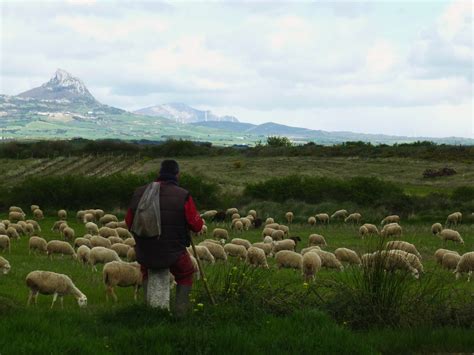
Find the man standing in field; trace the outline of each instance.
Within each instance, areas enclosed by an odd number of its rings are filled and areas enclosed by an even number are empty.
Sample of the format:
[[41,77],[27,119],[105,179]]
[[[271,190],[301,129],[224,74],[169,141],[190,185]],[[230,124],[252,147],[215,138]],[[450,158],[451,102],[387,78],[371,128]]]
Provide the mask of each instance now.
[[[160,237],[144,238],[133,233],[136,243],[135,249],[137,260],[140,264],[145,283],[148,276],[148,269],[156,270],[169,268],[170,272],[174,275],[177,284],[176,291],[175,311],[177,316],[185,315],[189,307],[189,295],[192,288],[194,269],[191,259],[186,249],[190,244],[189,230],[199,232],[202,228],[203,222],[188,191],[178,186],[179,174],[179,164],[174,160],[164,160],[161,164],[159,175],[156,181],[159,183],[159,193],[155,197],[159,196],[159,217],[161,228]],[[142,197],[150,184],[135,189],[125,220],[129,229],[131,229]]]

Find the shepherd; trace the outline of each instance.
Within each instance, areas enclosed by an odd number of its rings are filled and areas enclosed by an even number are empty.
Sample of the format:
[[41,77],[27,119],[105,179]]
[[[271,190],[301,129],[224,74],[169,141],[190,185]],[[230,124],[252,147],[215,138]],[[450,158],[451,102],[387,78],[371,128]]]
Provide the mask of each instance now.
[[[178,185],[180,172],[178,163],[174,160],[164,160],[161,164],[159,175],[156,181],[136,189],[130,203],[125,220],[136,242],[135,248],[137,260],[141,267],[146,302],[155,299],[156,295],[146,293],[156,292],[155,288],[151,287],[152,275],[160,274],[168,276],[168,269],[176,280],[175,316],[182,317],[186,315],[190,307],[189,296],[192,288],[194,269],[190,256],[186,249],[190,244],[191,240],[190,231],[198,232],[202,229],[203,221],[197,211],[193,200],[189,192]],[[167,289],[168,304],[169,302],[169,289]]]

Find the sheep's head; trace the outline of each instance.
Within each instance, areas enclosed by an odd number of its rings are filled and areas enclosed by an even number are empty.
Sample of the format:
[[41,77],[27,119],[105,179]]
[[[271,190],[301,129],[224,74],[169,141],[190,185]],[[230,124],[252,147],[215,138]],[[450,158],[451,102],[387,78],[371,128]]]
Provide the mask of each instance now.
[[80,308],[83,308],[87,306],[87,297],[84,295],[80,296],[77,300],[78,304]]
[[7,264],[3,266],[3,274],[5,274],[5,275],[9,273],[10,269],[11,269],[10,264]]
[[415,279],[419,279],[419,274],[418,270],[414,269],[412,272],[412,274]]

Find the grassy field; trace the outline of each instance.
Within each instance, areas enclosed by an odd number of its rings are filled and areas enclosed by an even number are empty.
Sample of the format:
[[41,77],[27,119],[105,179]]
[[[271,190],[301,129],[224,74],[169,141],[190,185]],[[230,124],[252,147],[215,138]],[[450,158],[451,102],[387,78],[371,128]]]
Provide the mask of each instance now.
[[[386,158],[382,159],[295,157],[254,158],[235,156],[224,156],[222,157],[206,157],[182,158],[178,159],[183,172],[198,175],[221,186],[227,191],[238,193],[243,189],[246,183],[264,180],[276,176],[283,176],[293,174],[320,176],[331,178],[347,178],[357,176],[372,176],[395,182],[402,185],[407,193],[415,195],[425,195],[431,192],[451,192],[455,187],[470,185],[474,179],[474,164],[457,162],[441,161],[436,163],[408,158]],[[120,172],[138,174],[156,172],[162,159],[150,159],[121,156],[110,157],[106,156],[85,156],[83,157],[60,157],[52,159],[27,159],[23,160],[5,159],[0,160],[4,177],[1,184],[13,185],[29,176],[48,176],[74,174],[92,176],[105,176]],[[459,174],[449,177],[425,179],[421,175],[426,168],[438,168],[448,166],[455,168]]]
[[[28,237],[13,242],[11,254],[1,254],[11,262],[12,269],[9,275],[0,275],[0,329],[8,329],[8,336],[0,336],[0,354],[37,353],[141,353],[145,352],[172,353],[212,353],[224,351],[228,353],[361,353],[474,352],[473,329],[441,324],[432,328],[424,327],[389,329],[354,330],[345,322],[337,322],[328,315],[320,304],[313,303],[309,291],[334,280],[348,280],[349,275],[361,273],[360,269],[348,267],[344,273],[322,269],[313,285],[306,286],[298,272],[286,269],[277,270],[272,259],[269,260],[271,270],[251,270],[231,259],[226,266],[220,263],[205,267],[212,289],[218,297],[218,306],[211,306],[203,290],[201,281],[197,281],[193,291],[194,309],[191,316],[184,320],[176,320],[167,313],[152,311],[133,301],[133,290],[129,288],[118,289],[119,304],[106,303],[100,267],[97,273],[67,257],[55,257],[52,262],[44,255],[28,255]],[[415,244],[422,255],[425,273],[420,280],[408,280],[411,286],[432,282],[455,295],[459,307],[474,307],[474,282],[466,283],[466,277],[456,281],[452,273],[437,266],[433,257],[434,250],[443,246],[442,241],[430,234],[430,224],[406,225],[402,239]],[[28,272],[37,269],[67,273],[88,297],[88,309],[80,310],[71,295],[65,298],[65,308],[48,311],[52,296],[39,296],[38,307],[25,308],[28,292],[24,280]],[[360,254],[367,251],[371,243],[357,238],[357,227],[334,223],[328,227],[312,227],[302,224],[296,224],[291,227],[291,235],[299,235],[303,240],[296,249],[305,248],[309,233],[319,233],[325,236],[328,243],[326,250],[333,251],[339,247],[349,247]],[[265,282],[266,300],[249,300],[236,292],[235,296],[223,297],[222,286],[234,270],[243,270],[256,282]],[[466,223],[458,227],[466,245],[448,244],[448,248],[463,253],[474,250],[474,225]],[[59,235],[49,230],[56,219],[48,216],[41,224],[43,231],[39,234],[48,240],[59,239]],[[231,231],[231,237],[244,237],[253,242],[261,240],[260,229],[246,232],[242,235]],[[79,237],[85,233],[84,226],[70,217],[68,221]],[[288,300],[301,296],[301,307],[288,309]],[[320,294],[325,295],[323,287]]]

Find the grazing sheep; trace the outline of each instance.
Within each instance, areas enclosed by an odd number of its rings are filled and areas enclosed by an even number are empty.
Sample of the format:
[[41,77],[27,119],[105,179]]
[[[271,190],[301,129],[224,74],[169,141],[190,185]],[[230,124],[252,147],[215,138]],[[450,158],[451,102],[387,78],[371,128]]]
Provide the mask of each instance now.
[[419,274],[418,270],[411,265],[407,258],[402,255],[403,254],[396,250],[388,250],[390,251],[383,250],[383,251],[370,254],[364,254],[362,257],[362,262],[365,267],[373,267],[379,263],[385,270],[390,271],[401,270],[410,272],[415,279],[419,279]]
[[129,250],[131,247],[128,245],[121,243],[117,243],[112,245],[111,244],[111,249],[117,252],[118,255],[123,258],[126,258]]
[[223,239],[219,240],[211,239],[205,239],[204,242],[208,242],[221,245],[222,246],[224,245],[226,241]]
[[26,277],[26,285],[30,290],[27,305],[30,305],[33,298],[36,305],[38,293],[48,295],[53,294],[53,300],[51,306],[52,309],[58,296],[59,296],[61,305],[63,308],[63,296],[71,294],[75,297],[78,303],[79,307],[85,307],[87,304],[87,297],[78,289],[67,275],[46,271],[41,271],[37,270],[29,273]]
[[83,210],[79,210],[78,212],[77,210],[76,217],[77,221],[84,221],[84,216],[86,213],[87,212]]
[[273,238],[270,236],[266,236],[263,238],[263,242],[266,243],[272,244],[273,242]]
[[97,220],[98,220],[105,215],[105,212],[101,209],[94,209],[93,212],[94,215]]
[[386,224],[393,223],[399,223],[400,221],[400,217],[397,215],[388,215],[390,216],[386,216],[381,222],[381,224],[382,226]]
[[85,225],[87,232],[93,235],[97,235],[99,234],[99,230],[98,226],[94,223],[92,222],[87,222]]
[[330,268],[337,269],[341,271],[345,270],[341,262],[336,258],[335,254],[321,250],[314,249],[316,250],[309,251],[309,253],[317,253],[321,260],[321,266],[326,268]]
[[99,236],[92,236],[90,240],[91,246],[94,247],[98,247],[98,246],[110,249],[112,245],[111,241],[109,239]]
[[53,254],[70,255],[72,255],[74,259],[77,257],[75,252],[73,248],[68,242],[57,240],[52,240],[47,243],[47,256],[48,254],[50,258],[52,261]]
[[252,221],[248,218],[246,217],[241,218],[240,220],[243,224],[244,231],[245,230],[249,230],[250,226],[252,225]]
[[309,252],[316,250],[320,250],[322,249],[318,246],[313,246],[305,248],[304,248],[299,252],[303,255],[304,255]]
[[249,265],[254,265],[252,266],[261,267],[267,269],[269,268],[267,261],[265,252],[261,249],[253,246],[247,250],[247,256],[246,260]]
[[200,236],[204,235],[207,235],[208,229],[209,228],[205,225],[203,225],[201,229],[201,230],[196,234]]
[[324,237],[322,235],[316,234],[311,234],[308,239],[308,246],[327,246],[327,244]]
[[199,246],[195,246],[197,257],[194,253],[194,251],[192,247],[188,247],[187,250],[189,254],[197,258],[202,261],[206,261],[212,264],[216,263],[215,262],[215,258],[214,257],[207,247],[197,245]]
[[44,239],[40,237],[36,236],[32,236],[29,240],[29,253],[30,255],[32,250],[37,250],[40,252],[48,253],[47,252],[47,241]]
[[118,222],[118,218],[114,215],[110,214],[105,214],[99,219],[99,223],[102,225],[104,225],[109,222]]
[[135,247],[136,243],[134,238],[127,238],[123,243],[132,246],[130,247]]
[[275,229],[267,227],[265,227],[262,232],[262,238],[264,238],[266,236],[271,236],[273,231],[275,231]]
[[236,219],[234,225],[233,223],[233,228],[238,232],[242,233],[243,231],[244,226],[243,225],[242,221],[238,219],[237,221]]
[[334,253],[337,259],[342,262],[347,262],[350,264],[361,265],[361,261],[359,257],[356,252],[350,249],[346,248],[337,248]]
[[434,257],[437,263],[441,265],[442,264],[442,260],[445,254],[450,253],[454,254],[459,256],[459,253],[455,251],[450,250],[440,248],[442,249],[437,249],[434,254]]
[[307,221],[309,225],[310,224],[312,226],[314,226],[316,223],[316,218],[312,216],[310,217],[309,217]]
[[456,277],[456,279],[459,279],[462,275],[462,273],[468,273],[468,282],[470,282],[471,276],[474,269],[474,252],[467,252],[461,256],[461,258],[458,263],[456,268],[453,273],[455,273]]
[[367,235],[369,235],[369,231],[368,228],[363,225],[359,229],[359,235],[362,239],[363,238]]
[[115,229],[110,228],[106,227],[101,227],[99,230],[99,235],[105,238],[115,236],[117,237],[118,235],[117,230]]
[[424,269],[422,264],[419,258],[414,254],[402,250],[396,249],[391,250],[401,255],[407,259],[407,260],[413,268],[417,269],[418,273],[420,274],[424,273]]
[[381,234],[382,237],[401,237],[402,235],[402,227],[396,223],[391,223],[393,224],[389,224],[385,225],[380,234]]
[[236,208],[228,208],[226,211],[226,215],[229,215],[227,216],[239,213],[238,209]]
[[11,212],[9,212],[9,214],[8,219],[12,222],[16,222],[24,220],[25,216],[25,214],[21,212],[13,211]]
[[457,254],[451,253],[445,253],[443,257],[441,263],[442,267],[447,269],[450,270],[455,270],[461,258],[461,256]]
[[5,226],[3,227],[8,228],[10,226],[11,222],[7,219],[8,220],[2,220],[1,223]]
[[106,227],[114,229],[118,228],[118,222],[109,222],[105,224],[104,227]]
[[218,212],[217,210],[208,210],[210,211],[205,211],[202,215],[201,213],[201,217],[206,219],[210,219],[212,220]]
[[241,245],[243,246],[247,249],[251,247],[251,243],[248,240],[239,238],[235,238],[231,240],[232,245],[233,244]]
[[249,210],[247,214],[252,216],[254,219],[257,218],[257,212],[255,210],[251,209],[252,210]]
[[7,229],[6,231],[6,235],[11,239],[20,239],[20,236],[16,229],[10,225]]
[[362,217],[360,213],[351,213],[353,214],[349,214],[344,220],[345,224],[346,223],[350,222],[355,224],[359,224]]
[[348,215],[348,211],[344,209],[340,210],[339,210],[333,213],[330,218],[333,219],[345,219]]
[[315,216],[317,223],[318,221],[321,222],[323,224],[329,224],[329,219],[330,219],[328,214],[326,213],[319,213],[321,214],[316,214]]
[[111,243],[112,245],[118,243],[124,243],[124,240],[122,238],[113,236],[105,239],[108,239]]
[[89,263],[90,251],[91,251],[89,247],[86,245],[80,245],[77,250],[77,260],[84,265]]
[[287,212],[285,215],[285,217],[288,223],[291,224],[294,218],[294,216],[293,212]]
[[41,232],[41,228],[38,222],[34,220],[33,220],[29,219],[31,220],[26,220],[26,223],[31,224],[33,226],[35,231],[40,232]]
[[464,242],[459,232],[456,231],[451,229],[443,229],[438,235],[443,242],[446,243],[447,240],[450,240],[454,242],[457,242],[463,245],[465,243]]
[[51,229],[52,232],[59,232],[59,228],[62,224],[66,224],[67,226],[67,222],[63,221],[56,221],[53,225]]
[[316,273],[321,269],[322,263],[320,256],[317,253],[311,252],[304,254],[302,260],[302,265],[304,281],[307,282],[313,281],[315,278]]
[[227,255],[222,245],[217,243],[208,241],[204,241],[200,243],[197,245],[206,247],[212,255],[216,261],[219,260],[227,261]]
[[272,223],[265,225],[265,228],[269,228],[277,230],[279,229],[279,224],[277,223]]
[[271,224],[275,223],[274,219],[270,217],[268,217],[265,221],[265,225]]
[[6,228],[4,224],[2,223],[0,223],[0,234],[2,235],[6,235]]
[[225,229],[219,228],[215,228],[213,231],[213,238],[220,240],[221,239],[227,240],[229,238],[228,233],[229,232]]
[[433,235],[435,235],[442,231],[443,227],[442,227],[441,223],[434,223],[431,227],[431,231]]
[[284,232],[284,235],[287,236],[289,235],[289,227],[285,225],[280,224],[277,229]]
[[454,225],[455,226],[460,223],[461,223],[462,219],[462,213],[460,212],[455,212],[449,215],[448,216],[446,220],[445,225],[448,226]]
[[124,228],[128,230],[128,226],[125,220],[121,220],[123,221],[119,221],[117,224],[117,227],[115,228]]
[[94,213],[85,213],[83,216],[83,223],[87,223],[95,221],[95,217]]
[[236,257],[240,259],[241,260],[245,261],[247,257],[247,250],[243,245],[239,245],[231,243],[224,245],[224,249],[228,256]]
[[59,219],[62,220],[66,220],[67,218],[67,211],[63,209],[59,210],[58,210],[57,214]]
[[83,235],[83,238],[90,240],[92,237],[92,235],[87,233]]
[[108,301],[109,293],[114,299],[116,303],[118,299],[114,291],[114,287],[118,286],[123,287],[134,287],[134,300],[137,301],[138,291],[142,283],[142,275],[139,263],[129,263],[114,261],[104,264],[103,273],[103,281],[106,287],[106,300]]
[[295,252],[294,251],[282,250],[275,254],[275,260],[278,268],[291,268],[299,270],[303,270],[303,257],[302,255]]
[[273,245],[268,243],[257,242],[252,244],[253,247],[259,248],[263,250],[266,256],[271,256],[272,254]]
[[128,230],[128,229],[120,227],[118,227],[115,229],[117,236],[123,239],[131,238],[133,237],[131,233]]
[[274,243],[272,253],[275,254],[280,251],[282,250],[286,250],[295,251],[296,244],[293,240],[289,239],[286,240],[278,241]]
[[66,227],[62,232],[63,237],[66,241],[70,241],[74,240],[75,236],[75,232],[72,228],[68,227]]
[[25,214],[24,213],[23,211],[22,208],[15,206],[10,206],[9,208],[9,212],[17,212]]
[[98,271],[97,270],[96,264],[100,264],[98,263],[104,264],[113,261],[121,261],[121,260],[116,251],[104,247],[98,246],[97,247],[93,247],[90,252],[89,259],[89,263],[92,267],[93,272],[94,271]]
[[31,205],[30,208],[31,212],[33,212],[37,209],[39,209],[39,206],[37,205]]
[[2,251],[7,250],[8,250],[9,253],[11,253],[11,244],[9,236],[5,235],[0,235],[0,249],[2,249]]
[[409,253],[416,255],[418,258],[422,259],[422,258],[421,254],[417,251],[416,247],[412,244],[404,241],[391,241],[387,242],[386,247],[387,250],[391,250],[395,249],[402,250]]
[[362,227],[366,227],[368,231],[369,234],[374,235],[379,235],[379,231],[377,227],[373,224],[366,223],[362,225],[364,226]]
[[274,241],[278,241],[283,240],[285,234],[284,231],[280,230],[273,230],[271,234],[271,236]]
[[240,219],[241,217],[239,213],[234,213],[233,215],[232,213],[231,220]]
[[127,259],[129,262],[133,262],[136,261],[136,252],[134,248],[132,247],[130,247],[127,253]]
[[247,215],[245,218],[249,219],[252,223],[257,219],[258,218],[256,218],[252,215]]
[[11,268],[11,266],[9,262],[4,258],[0,256],[0,270],[4,275],[8,274]]

